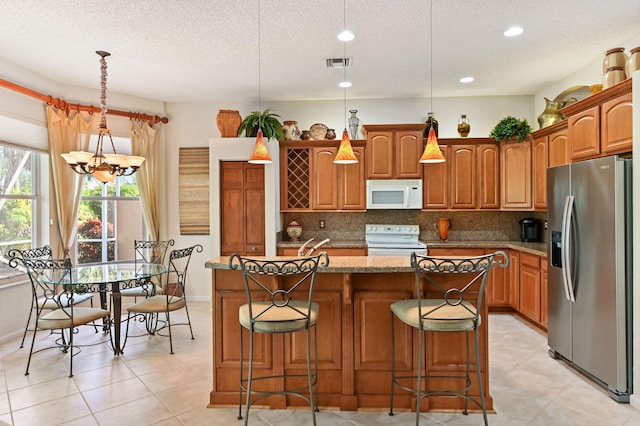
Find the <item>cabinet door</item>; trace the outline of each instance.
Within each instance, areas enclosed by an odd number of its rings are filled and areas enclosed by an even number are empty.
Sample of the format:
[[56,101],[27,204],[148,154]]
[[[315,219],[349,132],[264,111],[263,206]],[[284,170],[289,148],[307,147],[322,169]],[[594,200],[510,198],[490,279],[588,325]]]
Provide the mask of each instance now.
[[506,210],[531,210],[533,206],[532,199],[531,153],[531,141],[516,143],[503,143],[500,148],[501,152],[500,166],[501,168],[501,207]]
[[245,255],[264,255],[265,251],[264,192],[264,166],[240,162],[225,161],[221,163],[221,255],[227,255],[238,253]]
[[367,179],[391,179],[393,176],[393,131],[372,131],[367,134],[366,157],[367,155]]
[[533,204],[534,208],[543,210],[546,209],[547,190],[546,179],[548,163],[548,136],[545,136],[534,139],[533,144]]
[[477,179],[478,205],[479,209],[500,209],[500,182],[499,151],[498,146],[494,144],[481,144],[476,147],[476,155],[478,162],[478,166],[477,170],[479,179]]
[[338,210],[338,165],[333,162],[337,149],[336,147],[328,148],[324,148],[314,147],[312,151],[310,168],[312,173],[311,186],[311,206],[312,210]]
[[569,163],[568,138],[568,131],[566,127],[564,127],[552,133],[548,137],[548,167],[552,167]]
[[339,198],[338,203],[338,209],[345,210],[366,210],[366,192],[365,169],[365,154],[364,147],[353,147],[354,154],[359,162],[355,164],[343,164],[337,165],[338,171]]
[[[487,301],[489,308],[494,307],[509,307],[509,270],[501,267],[494,267],[489,273],[486,293],[487,297]],[[485,250],[485,255],[496,251],[495,249]]]
[[632,152],[632,94],[629,93],[616,98],[602,104],[601,109],[601,146],[603,154],[608,155],[618,153]]
[[522,252],[520,256],[520,313],[535,322],[540,324],[540,314],[541,310],[540,301],[540,259],[538,256]]
[[519,283],[520,279],[520,262],[519,251],[515,250],[509,250],[510,260],[510,264],[508,269],[509,273],[509,306],[518,312],[520,308],[520,302],[519,304],[520,296],[520,287]]
[[451,178],[450,182],[451,200],[451,209],[476,209],[476,169],[475,146],[471,145],[455,145],[451,146],[450,163]]
[[439,163],[427,163],[423,164],[423,208],[428,209],[443,210],[449,208],[449,169],[450,147],[445,145],[440,145],[440,148],[446,161]]
[[422,168],[419,162],[423,149],[423,133],[420,131],[396,131],[394,137],[394,178],[404,178],[419,179],[422,177]]
[[540,260],[541,266],[541,278],[540,287],[541,291],[540,296],[541,300],[540,305],[540,323],[545,329],[548,328],[548,266],[546,257],[542,257]]
[[570,154],[571,161],[578,161],[584,159],[593,158],[599,156],[600,152],[600,107],[597,105],[586,110],[571,116],[568,119],[568,131]]

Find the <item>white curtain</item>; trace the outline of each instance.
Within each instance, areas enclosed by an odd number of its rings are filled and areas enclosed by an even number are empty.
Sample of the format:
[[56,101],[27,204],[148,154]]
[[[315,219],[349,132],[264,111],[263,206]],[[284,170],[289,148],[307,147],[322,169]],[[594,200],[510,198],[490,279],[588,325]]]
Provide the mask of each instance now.
[[76,236],[78,209],[80,201],[83,180],[84,176],[75,173],[67,164],[60,154],[72,151],[87,151],[91,134],[91,130],[97,127],[97,115],[86,112],[71,111],[67,113],[51,105],[46,105],[49,147],[49,153],[55,193],[59,233],[64,256],[68,257]]
[[159,223],[158,192],[159,181],[158,180],[158,123],[151,127],[147,122],[136,120],[131,120],[131,134],[132,154],[145,157],[145,160],[136,173],[136,177],[140,193],[140,197],[142,202],[143,215],[147,229],[152,240],[159,240]]

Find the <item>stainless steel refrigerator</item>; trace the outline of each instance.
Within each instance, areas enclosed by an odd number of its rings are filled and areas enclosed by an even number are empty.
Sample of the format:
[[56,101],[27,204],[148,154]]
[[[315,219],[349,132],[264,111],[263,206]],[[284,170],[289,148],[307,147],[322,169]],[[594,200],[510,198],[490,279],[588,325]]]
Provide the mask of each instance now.
[[632,287],[631,160],[612,156],[548,168],[547,180],[549,244],[548,269],[548,342],[550,355],[567,361],[608,389],[610,397],[620,402],[628,402],[632,384]]

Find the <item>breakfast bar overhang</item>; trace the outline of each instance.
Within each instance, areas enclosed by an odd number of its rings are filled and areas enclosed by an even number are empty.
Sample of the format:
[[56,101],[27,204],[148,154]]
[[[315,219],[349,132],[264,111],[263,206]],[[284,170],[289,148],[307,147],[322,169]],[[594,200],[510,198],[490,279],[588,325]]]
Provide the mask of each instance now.
[[[318,329],[319,407],[352,411],[360,409],[388,410],[391,381],[391,320],[390,305],[397,300],[415,298],[415,275],[408,256],[332,256],[328,268],[319,268],[313,298],[320,306]],[[206,262],[205,267],[212,269],[212,306],[213,380],[209,406],[232,406],[238,404],[240,358],[238,308],[247,301],[240,271],[229,269],[229,258],[221,255]],[[297,373],[306,369],[304,339],[279,335],[258,335],[253,364],[263,374]],[[465,333],[428,333],[425,364],[427,373],[436,375],[440,372],[446,375],[465,372]],[[412,373],[417,362],[417,333],[397,321],[396,326],[396,370]],[[487,410],[493,412],[493,401],[490,395],[488,364],[488,321],[483,320],[480,329],[480,363]],[[462,410],[464,403],[462,399],[449,396],[432,396],[422,401],[421,411],[443,411]],[[276,394],[260,402],[266,408],[281,409],[303,405],[305,401]],[[394,405],[395,411],[412,410],[415,405],[415,397],[407,392],[396,390]],[[451,384],[441,379],[429,379],[429,388],[451,388]],[[470,396],[478,397],[478,386],[473,373]],[[286,288],[288,283],[274,278],[273,285]],[[480,312],[484,320],[489,312],[484,302]],[[478,408],[471,404],[469,408],[474,411]]]

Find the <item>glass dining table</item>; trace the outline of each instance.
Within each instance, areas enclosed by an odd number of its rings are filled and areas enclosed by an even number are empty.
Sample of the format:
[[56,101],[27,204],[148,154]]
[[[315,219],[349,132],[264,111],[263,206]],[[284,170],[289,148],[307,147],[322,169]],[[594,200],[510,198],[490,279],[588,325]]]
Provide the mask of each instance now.
[[111,324],[105,324],[105,328],[111,326],[111,338],[114,354],[118,355],[123,354],[125,337],[123,342],[121,330],[122,298],[119,290],[140,286],[149,286],[153,285],[151,281],[153,277],[161,275],[166,272],[166,268],[163,264],[145,263],[130,261],[123,261],[119,262],[113,262],[82,264],[71,268],[71,279],[56,283],[74,285],[74,291],[78,293],[98,293],[100,297],[101,307],[108,310],[108,293],[111,293],[111,309],[112,317]]

